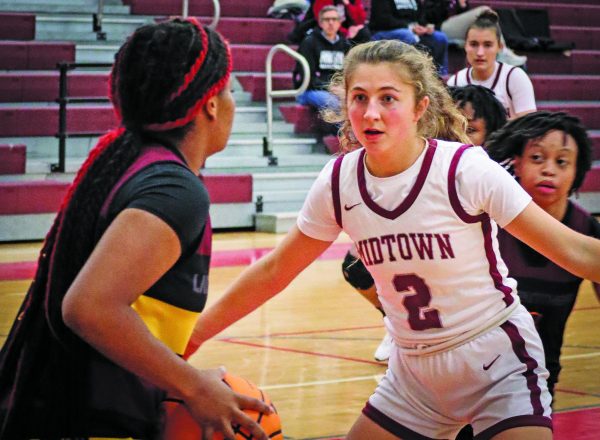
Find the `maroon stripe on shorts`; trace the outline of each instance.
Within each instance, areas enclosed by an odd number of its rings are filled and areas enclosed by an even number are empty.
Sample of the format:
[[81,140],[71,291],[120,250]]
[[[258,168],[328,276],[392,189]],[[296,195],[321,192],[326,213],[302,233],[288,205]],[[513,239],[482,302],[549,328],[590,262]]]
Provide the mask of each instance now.
[[523,374],[526,380],[527,386],[530,391],[530,399],[533,410],[533,415],[543,416],[544,410],[541,400],[541,390],[538,384],[538,376],[535,372],[535,370],[538,366],[538,362],[532,357],[528,353],[525,346],[525,341],[520,334],[518,328],[508,320],[500,326],[509,337],[514,351],[520,361],[526,365],[526,370]]
[[474,440],[489,440],[499,433],[513,428],[533,426],[547,427],[553,429],[551,418],[543,416],[527,415],[515,416],[497,423],[478,434],[474,436]]
[[367,403],[361,412],[372,421],[387,431],[403,439],[418,440],[435,440],[433,439],[419,434],[400,424],[379,411],[368,402]]

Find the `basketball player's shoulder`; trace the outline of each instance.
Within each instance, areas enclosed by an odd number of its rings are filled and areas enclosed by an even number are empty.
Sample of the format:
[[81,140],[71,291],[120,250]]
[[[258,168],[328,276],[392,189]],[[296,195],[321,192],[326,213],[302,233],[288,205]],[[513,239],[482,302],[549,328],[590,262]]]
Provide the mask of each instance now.
[[361,154],[361,152],[365,149],[361,147],[345,153],[345,159],[343,160],[357,160]]
[[464,68],[449,77],[446,83],[449,86],[463,86],[468,84],[466,78],[468,68]]
[[363,151],[363,148],[357,148],[357,149],[347,152],[343,154],[343,159],[340,158],[339,156],[334,158],[331,163],[333,168],[333,162],[339,161],[337,160],[343,160],[343,165],[343,169],[347,170],[354,169],[359,160],[361,156],[361,152]]
[[466,168],[470,168],[474,166],[479,166],[482,162],[489,158],[487,154],[483,148],[479,146],[475,146],[458,142],[441,140],[437,140],[437,146],[434,160],[435,166],[441,169],[452,170],[457,173]]
[[453,157],[457,152],[464,144],[463,143],[444,140],[438,139],[434,140],[436,148],[436,155],[447,157]]

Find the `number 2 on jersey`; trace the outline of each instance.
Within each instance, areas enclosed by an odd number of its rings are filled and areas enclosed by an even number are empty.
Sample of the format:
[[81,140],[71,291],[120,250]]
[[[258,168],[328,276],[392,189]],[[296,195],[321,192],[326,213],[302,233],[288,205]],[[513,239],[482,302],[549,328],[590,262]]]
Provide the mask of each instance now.
[[403,293],[408,292],[415,292],[414,294],[405,295],[403,299],[403,304],[408,313],[408,321],[411,329],[419,331],[434,328],[442,328],[438,310],[429,307],[431,300],[431,294],[429,288],[423,279],[414,274],[405,274],[403,275],[395,275],[392,282],[397,292]]

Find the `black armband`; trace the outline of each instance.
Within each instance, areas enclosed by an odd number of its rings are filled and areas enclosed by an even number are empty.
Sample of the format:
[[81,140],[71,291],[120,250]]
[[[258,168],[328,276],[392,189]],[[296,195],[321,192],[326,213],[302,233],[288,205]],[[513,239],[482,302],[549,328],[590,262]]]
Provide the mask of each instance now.
[[346,255],[342,264],[342,272],[346,281],[355,288],[362,290],[366,290],[370,288],[374,285],[374,281],[372,277],[361,260],[348,252]]

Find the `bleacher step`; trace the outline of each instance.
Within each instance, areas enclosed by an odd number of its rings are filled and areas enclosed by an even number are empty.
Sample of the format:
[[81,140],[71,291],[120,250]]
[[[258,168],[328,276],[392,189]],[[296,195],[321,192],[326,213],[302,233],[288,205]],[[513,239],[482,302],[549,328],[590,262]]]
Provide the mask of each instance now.
[[[0,4],[0,11],[15,12],[29,12],[52,13],[65,13],[92,14],[97,13],[98,9],[97,2],[81,2],[77,0],[55,2],[30,0],[22,1],[3,1]],[[103,11],[104,14],[115,14],[128,15],[130,12],[130,7],[122,4],[105,4]]]
[[256,214],[255,225],[257,232],[284,233],[289,231],[296,222],[298,213],[296,210],[292,212],[264,213]]

